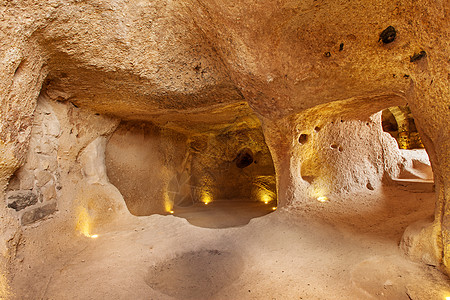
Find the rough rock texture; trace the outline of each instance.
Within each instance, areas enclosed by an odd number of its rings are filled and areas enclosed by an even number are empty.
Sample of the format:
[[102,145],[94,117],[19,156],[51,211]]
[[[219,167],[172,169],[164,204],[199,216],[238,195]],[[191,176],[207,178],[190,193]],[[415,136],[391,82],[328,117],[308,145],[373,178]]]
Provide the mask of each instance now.
[[23,225],[27,225],[47,216],[56,210],[56,204],[61,184],[57,159],[58,143],[58,138],[61,133],[60,124],[52,107],[48,100],[43,97],[40,97],[34,114],[34,118],[29,145],[29,149],[23,166],[17,170],[11,179],[6,190],[7,199],[11,201],[15,195],[25,195],[19,202],[15,201],[7,205],[17,211],[27,208],[27,210],[17,214]]
[[106,164],[109,180],[119,189],[123,196],[130,212],[135,215],[149,215],[153,213],[167,213],[172,210],[173,202],[169,199],[168,186],[170,179],[183,172],[182,166],[186,151],[186,136],[168,129],[164,130],[153,124],[122,123],[113,134],[106,147]]
[[439,234],[435,231],[439,231],[439,227],[429,221],[422,220],[409,226],[404,233],[400,247],[404,250],[406,254],[414,259],[422,262],[426,264],[435,266],[439,265],[441,257],[440,247],[439,244],[443,241],[437,240],[434,237]]
[[27,211],[22,215],[21,220],[21,224],[24,225],[28,225],[44,218],[56,212],[56,204],[55,202],[53,203],[44,205],[36,208],[32,210]]
[[[296,191],[296,199],[300,200],[304,194],[315,199],[319,197],[327,197],[334,194],[347,193],[365,189],[372,190],[379,188],[384,176],[389,178],[394,177],[399,173],[398,166],[401,162],[401,156],[395,141],[387,134],[381,131],[381,123],[380,113],[376,114],[368,120],[349,120],[344,117],[334,119],[329,123],[323,122],[328,119],[327,108],[323,107],[320,112],[308,114],[303,118],[298,118],[296,130],[298,136],[307,137],[303,143],[299,140],[294,139],[293,144],[291,164],[292,178],[295,179],[294,184],[300,190]],[[321,118],[310,123],[307,116],[317,116],[322,114]],[[306,191],[301,187],[307,185]]]
[[[106,150],[106,165],[109,179],[121,192],[131,213],[140,216],[156,213],[166,214],[171,212],[174,206],[188,206],[198,202],[208,203],[214,200],[244,199],[246,201],[276,201],[275,171],[269,150],[265,142],[260,123],[257,117],[252,114],[224,127],[217,124],[206,131],[195,131],[190,127],[185,127],[188,131],[181,133],[168,128],[164,129],[152,123],[122,122],[108,142]],[[245,151],[251,161],[242,162],[243,157],[238,156]]]
[[11,208],[16,209],[14,210],[19,211],[27,207],[35,204],[38,202],[38,198],[36,194],[30,191],[14,191],[7,194],[8,207]]
[[[73,202],[77,184],[83,182],[80,163],[76,162],[81,150],[98,137],[111,135],[120,119],[151,121],[158,125],[191,134],[211,127],[222,129],[248,114],[246,102],[261,120],[265,139],[273,157],[280,205],[285,206],[303,199],[308,181],[319,186],[330,185],[329,179],[344,177],[337,187],[376,189],[383,172],[394,172],[395,160],[380,154],[390,142],[384,141],[378,121],[368,123],[376,131],[371,141],[365,124],[371,115],[387,107],[408,103],[415,118],[418,131],[430,157],[436,186],[436,212],[432,230],[424,230],[432,235],[433,253],[442,253],[438,260],[450,273],[450,154],[450,103],[448,46],[449,34],[449,9],[446,1],[309,1],[228,1],[216,0],[194,1],[90,1],[54,0],[38,3],[26,0],[0,1],[0,200],[5,201],[5,189],[13,173],[27,161],[32,152],[52,156],[57,145],[57,161],[64,193],[58,201],[57,208],[73,217]],[[348,164],[345,169],[335,168],[342,154],[361,144],[352,144],[339,134],[357,126],[371,147],[356,159],[359,170],[353,178]],[[37,180],[19,179],[19,189],[39,188],[48,199],[55,199],[55,174],[46,170],[53,168],[54,159],[35,167]],[[13,237],[18,225],[15,212],[3,205],[0,211],[3,220],[0,235],[5,242]],[[39,95],[62,103],[51,103],[63,133],[57,137],[57,126],[51,112],[49,117],[34,115]],[[53,137],[34,149],[32,127],[34,116],[42,131]],[[379,34],[390,25],[397,31],[395,41],[386,44],[379,40]],[[10,184],[17,189],[18,182],[15,178]],[[426,55],[410,58],[424,50]],[[363,167],[368,167],[368,173],[360,172]],[[321,147],[307,150],[311,144]],[[429,244],[427,235],[423,243]],[[322,128],[315,133],[315,126]],[[385,164],[382,168],[375,161]]]
[[77,194],[74,202],[75,210],[77,213],[77,229],[83,234],[87,236],[91,236],[93,231],[98,227],[113,220],[124,212],[124,205],[122,196],[115,186],[110,183],[106,174],[105,159],[105,151],[107,140],[105,136],[100,136],[87,145],[80,154],[79,159],[83,176],[76,188]]
[[190,183],[197,193],[194,198],[205,202],[209,202],[214,200],[243,199],[247,201],[276,201],[275,171],[271,155],[265,141],[258,119],[254,116],[255,120],[249,123],[238,123],[217,133],[204,135],[197,135],[191,138],[189,152],[190,164],[189,169],[191,178]]

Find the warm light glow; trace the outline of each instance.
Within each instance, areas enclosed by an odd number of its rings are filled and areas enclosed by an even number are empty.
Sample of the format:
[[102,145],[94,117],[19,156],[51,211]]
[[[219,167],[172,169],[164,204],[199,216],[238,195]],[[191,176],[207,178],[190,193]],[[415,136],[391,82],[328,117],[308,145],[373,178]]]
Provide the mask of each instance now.
[[11,299],[13,295],[12,295],[10,287],[8,283],[7,277],[4,274],[0,273],[0,299]]
[[446,297],[445,296],[445,300],[450,300],[450,296]]
[[322,203],[328,202],[329,200],[330,199],[326,196],[330,194],[329,188],[326,186],[317,185],[313,185],[309,191],[308,192],[309,196],[313,199],[315,199],[318,201]]
[[328,201],[328,198],[325,196],[321,196],[317,198],[318,201],[323,203]]
[[212,202],[213,201],[212,196],[210,192],[206,190],[203,190],[202,192],[201,201],[206,205]]
[[213,196],[212,189],[214,181],[212,177],[210,175],[206,174],[202,177],[200,185],[200,201],[207,205],[212,202],[213,202]]
[[272,207],[272,210],[276,210],[278,208],[276,207]]
[[80,206],[78,209],[78,214],[77,219],[76,230],[78,231],[85,236],[93,239],[98,238],[98,234],[91,234],[92,229],[93,225],[93,221],[88,211],[85,207]]
[[261,202],[262,201],[266,204],[267,204],[272,201],[272,198],[270,194],[266,191],[261,189],[259,193],[261,198]]
[[276,201],[277,197],[275,192],[273,191],[275,187],[275,180],[274,176],[259,176],[255,178],[254,177],[252,192],[252,197],[255,197],[260,201],[266,204]]
[[173,200],[172,202],[168,194],[169,193],[165,193],[164,198],[164,207],[166,212],[173,213]]

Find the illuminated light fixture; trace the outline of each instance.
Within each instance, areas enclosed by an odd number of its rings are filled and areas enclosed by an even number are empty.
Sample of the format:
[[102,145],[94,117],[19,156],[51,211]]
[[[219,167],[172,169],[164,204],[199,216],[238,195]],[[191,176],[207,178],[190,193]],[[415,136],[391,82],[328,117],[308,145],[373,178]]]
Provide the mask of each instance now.
[[202,195],[202,199],[201,201],[206,205],[207,205],[212,202],[212,198],[211,194],[207,191],[203,191]]
[[265,204],[268,204],[271,200],[272,202],[272,200],[271,196],[266,193],[262,192],[261,199]]
[[272,207],[272,210],[276,210],[278,208],[276,207]]
[[168,195],[168,193],[165,193],[164,198],[164,208],[167,213],[171,213],[172,215],[173,211],[173,202]]
[[93,226],[93,222],[92,218],[86,208],[82,207],[78,207],[78,213],[76,229],[83,235],[86,237],[92,238],[94,239],[98,237],[98,235],[96,234],[91,235],[91,231]]
[[450,300],[450,296],[446,297],[445,296],[445,300]]
[[317,198],[318,201],[322,203],[324,203],[328,201],[328,198],[325,196],[321,196]]

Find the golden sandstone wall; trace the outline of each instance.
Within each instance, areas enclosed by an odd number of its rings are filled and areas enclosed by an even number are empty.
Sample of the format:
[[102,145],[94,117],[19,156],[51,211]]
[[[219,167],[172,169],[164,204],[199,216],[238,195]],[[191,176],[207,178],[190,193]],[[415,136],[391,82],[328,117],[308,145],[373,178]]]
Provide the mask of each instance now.
[[[32,196],[26,198],[38,209],[44,207],[46,197],[52,206],[39,216],[73,206],[70,191],[78,190],[73,182],[87,180],[81,171],[81,151],[98,137],[109,138],[121,120],[150,121],[162,127],[188,134],[224,128],[252,112],[261,120],[264,136],[274,161],[280,205],[285,206],[305,199],[311,171],[320,167],[320,160],[305,166],[314,156],[324,157],[324,151],[336,151],[356,136],[338,136],[339,142],[333,150],[299,145],[300,134],[310,134],[310,143],[327,144],[332,140],[322,134],[336,135],[355,126],[364,131],[362,135],[369,139],[366,126],[382,125],[368,117],[382,109],[408,103],[432,164],[436,188],[436,212],[433,224],[428,224],[415,236],[421,252],[429,251],[435,264],[441,263],[450,272],[450,196],[449,177],[450,119],[448,42],[449,38],[449,7],[446,1],[264,1],[99,1],[2,1],[0,6],[0,197],[4,204],[0,210],[2,246],[4,257],[20,226],[20,217],[6,206],[15,201],[7,194],[14,186],[25,189],[26,181],[17,181],[23,172],[13,175],[23,164],[28,171],[31,161],[27,159],[36,149],[33,143],[33,128],[59,123],[60,133],[49,129],[50,154],[33,169],[33,180],[30,191],[40,190],[43,196],[35,204]],[[357,188],[367,188],[367,180],[377,178],[370,185],[375,189],[384,172],[394,172],[390,165],[394,158],[376,160],[376,152],[388,147],[380,140],[358,157],[360,166],[373,165],[372,175],[361,174]],[[56,117],[41,117],[42,111],[37,105],[39,94],[52,104]],[[112,193],[112,204],[120,197],[108,182],[100,180],[105,188],[91,193]],[[331,178],[340,178],[341,169],[329,167]],[[53,169],[54,158],[59,164]],[[332,124],[341,121],[354,123]],[[240,104],[248,103],[248,110]],[[313,133],[318,125],[321,131]]]

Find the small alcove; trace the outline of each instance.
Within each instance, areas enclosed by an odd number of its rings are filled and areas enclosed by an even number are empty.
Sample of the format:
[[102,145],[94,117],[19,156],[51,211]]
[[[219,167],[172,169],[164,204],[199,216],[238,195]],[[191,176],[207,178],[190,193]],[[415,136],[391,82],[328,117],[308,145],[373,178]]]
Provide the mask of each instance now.
[[111,137],[106,149],[106,164],[110,181],[117,187],[122,194],[129,210],[135,216],[145,216],[155,214],[171,214],[185,218],[191,223],[202,227],[221,228],[246,225],[252,218],[265,215],[277,209],[276,177],[275,170],[270,151],[266,144],[260,121],[257,117],[250,113],[248,115],[237,119],[232,123],[213,124],[210,128],[204,127],[200,130],[193,126],[180,130],[176,128],[165,128],[152,122],[122,121]]

